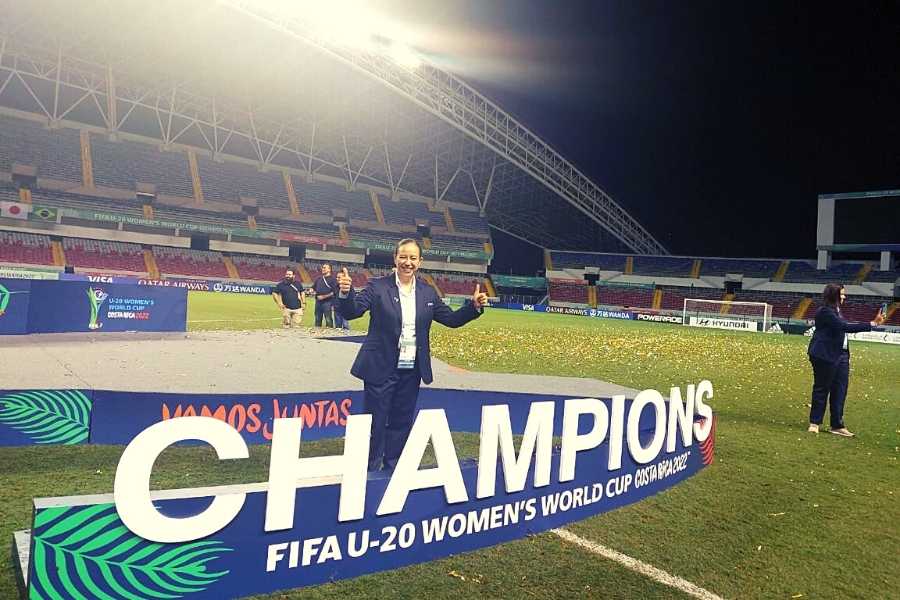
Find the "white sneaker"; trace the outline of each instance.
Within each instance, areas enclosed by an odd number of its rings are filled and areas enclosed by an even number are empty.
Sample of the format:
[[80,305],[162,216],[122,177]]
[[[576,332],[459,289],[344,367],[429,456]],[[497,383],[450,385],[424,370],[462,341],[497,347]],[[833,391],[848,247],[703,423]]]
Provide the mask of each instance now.
[[808,427],[808,432],[813,433],[818,433],[819,431],[819,425],[812,423],[810,423]]
[[844,437],[855,437],[855,434],[851,432],[844,427],[843,428],[831,429],[831,433]]

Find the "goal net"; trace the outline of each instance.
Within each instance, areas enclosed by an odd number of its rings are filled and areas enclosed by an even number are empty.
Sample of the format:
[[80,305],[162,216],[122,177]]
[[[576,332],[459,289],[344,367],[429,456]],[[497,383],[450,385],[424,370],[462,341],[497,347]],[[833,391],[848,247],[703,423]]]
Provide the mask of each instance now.
[[772,322],[772,305],[762,302],[746,302],[703,299],[692,299],[684,299],[683,317],[684,325],[734,330],[759,331],[767,332]]

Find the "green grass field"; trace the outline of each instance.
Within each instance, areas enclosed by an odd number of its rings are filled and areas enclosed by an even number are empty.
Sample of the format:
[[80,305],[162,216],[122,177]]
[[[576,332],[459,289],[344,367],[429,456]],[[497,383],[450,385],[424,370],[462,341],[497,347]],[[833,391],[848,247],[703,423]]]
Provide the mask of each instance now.
[[[672,573],[727,598],[895,598],[900,588],[900,504],[900,347],[855,342],[846,417],[848,427],[859,434],[855,439],[806,432],[811,371],[805,355],[806,337],[741,333],[656,324],[494,310],[462,329],[434,328],[432,346],[436,355],[452,364],[474,370],[593,377],[637,388],[666,389],[709,378],[714,384],[713,410],[719,415],[716,462],[691,479],[641,503],[569,526],[571,531]],[[684,595],[561,540],[550,533],[423,565],[268,597],[275,598],[460,598],[588,598],[672,598]],[[0,488],[0,534],[8,543],[11,531],[29,527],[32,496],[110,492],[121,447],[29,448],[0,450],[3,478]],[[250,460],[225,467],[204,447],[168,450],[155,469],[154,486],[166,487],[262,481],[267,477],[267,447],[252,447]],[[191,292],[188,323],[192,330],[267,328],[281,326],[271,298]],[[4,553],[0,579],[0,598],[14,597],[15,584],[8,553]],[[459,455],[476,456],[476,436],[458,435]],[[335,453],[340,442],[307,444],[308,453]],[[364,330],[364,318],[351,324]],[[311,308],[304,321],[312,324]]]

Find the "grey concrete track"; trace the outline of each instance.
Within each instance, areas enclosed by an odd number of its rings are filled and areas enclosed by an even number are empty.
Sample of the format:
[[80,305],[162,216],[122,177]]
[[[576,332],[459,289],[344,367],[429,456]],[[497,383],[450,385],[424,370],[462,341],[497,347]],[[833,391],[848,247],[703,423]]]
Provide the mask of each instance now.
[[[335,390],[362,390],[362,382],[348,374],[359,345],[322,337],[342,335],[338,330],[300,329],[293,330],[220,331],[159,334],[137,333],[67,334],[39,334],[23,336],[0,336],[0,389],[40,389],[69,388],[156,392],[205,393],[263,393],[316,392]],[[549,376],[505,374],[466,371],[434,359],[434,388],[557,394],[590,397],[605,397],[623,393],[632,398],[636,390],[593,379]]]

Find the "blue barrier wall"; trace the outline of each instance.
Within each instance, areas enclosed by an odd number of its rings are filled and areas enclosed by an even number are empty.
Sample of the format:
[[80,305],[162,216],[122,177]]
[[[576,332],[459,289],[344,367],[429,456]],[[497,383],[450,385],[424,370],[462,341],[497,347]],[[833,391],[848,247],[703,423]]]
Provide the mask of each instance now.
[[0,334],[51,333],[109,331],[117,332],[130,331],[186,331],[187,290],[183,288],[149,286],[134,284],[97,283],[81,281],[27,280],[0,279],[0,305],[7,306],[0,318]]
[[28,309],[32,280],[16,279],[0,279],[0,335],[21,334],[27,333]]

